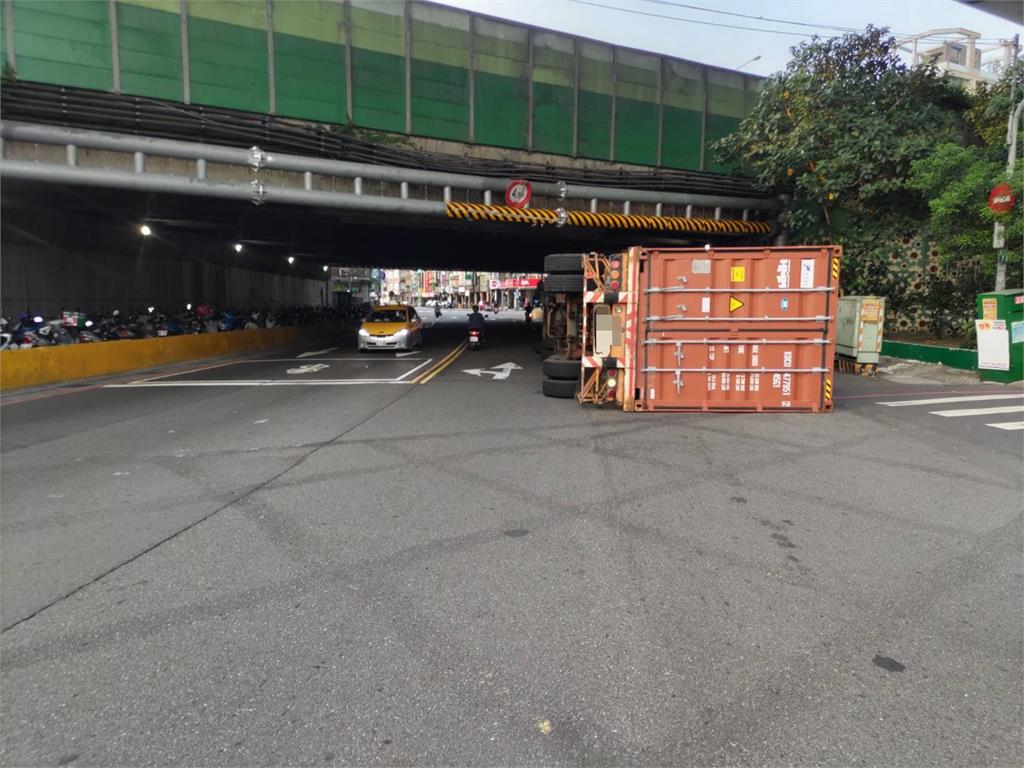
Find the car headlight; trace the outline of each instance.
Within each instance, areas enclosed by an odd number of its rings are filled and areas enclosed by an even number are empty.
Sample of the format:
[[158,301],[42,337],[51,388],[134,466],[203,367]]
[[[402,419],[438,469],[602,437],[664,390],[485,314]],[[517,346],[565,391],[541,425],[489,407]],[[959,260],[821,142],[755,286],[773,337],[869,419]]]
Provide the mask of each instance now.
[[409,332],[408,329],[401,329],[394,335],[399,337],[408,335]]
[[357,333],[361,336],[367,337],[371,335],[370,334],[366,329],[362,328],[361,327]]

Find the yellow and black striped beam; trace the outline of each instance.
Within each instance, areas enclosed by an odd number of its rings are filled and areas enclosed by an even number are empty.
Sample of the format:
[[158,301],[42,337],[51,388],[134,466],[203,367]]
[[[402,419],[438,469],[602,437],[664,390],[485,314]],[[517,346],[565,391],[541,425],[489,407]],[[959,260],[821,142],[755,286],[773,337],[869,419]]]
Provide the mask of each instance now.
[[[719,220],[703,218],[663,217],[609,213],[594,213],[582,211],[567,211],[566,225],[612,229],[628,229],[698,233],[746,235],[771,234],[773,227],[770,221]],[[509,207],[471,203],[450,202],[446,206],[447,218],[480,221],[553,225],[559,222],[559,211],[548,209],[517,209]]]

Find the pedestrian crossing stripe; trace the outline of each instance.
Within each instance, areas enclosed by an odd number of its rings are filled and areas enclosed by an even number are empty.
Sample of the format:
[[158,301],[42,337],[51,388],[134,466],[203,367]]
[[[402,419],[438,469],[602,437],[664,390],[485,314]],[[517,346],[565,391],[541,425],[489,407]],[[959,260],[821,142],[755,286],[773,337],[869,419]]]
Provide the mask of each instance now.
[[[961,404],[956,408],[928,412],[932,415],[948,418],[983,416],[1024,412],[1024,403],[1011,405],[988,405],[984,401],[1024,401],[1024,393],[998,393],[990,392],[978,395],[960,395],[945,397],[925,397],[914,400],[880,401],[878,405],[891,407],[926,406],[952,404]],[[1006,422],[986,423],[985,426],[1005,431],[1024,431],[1024,420],[1014,422]],[[970,407],[979,405],[983,407]]]

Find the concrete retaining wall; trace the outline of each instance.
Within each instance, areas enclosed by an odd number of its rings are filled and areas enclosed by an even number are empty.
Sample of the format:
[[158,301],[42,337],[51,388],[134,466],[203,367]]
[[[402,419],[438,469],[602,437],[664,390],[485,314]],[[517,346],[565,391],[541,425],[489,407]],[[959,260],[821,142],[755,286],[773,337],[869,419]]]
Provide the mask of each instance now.
[[344,330],[334,323],[316,326],[298,326],[136,340],[129,340],[0,351],[0,391],[146,369],[166,364],[265,350],[338,335]]
[[970,349],[951,348],[939,346],[884,340],[881,353],[892,357],[934,363],[940,363],[948,367],[966,370],[977,370],[977,351]]

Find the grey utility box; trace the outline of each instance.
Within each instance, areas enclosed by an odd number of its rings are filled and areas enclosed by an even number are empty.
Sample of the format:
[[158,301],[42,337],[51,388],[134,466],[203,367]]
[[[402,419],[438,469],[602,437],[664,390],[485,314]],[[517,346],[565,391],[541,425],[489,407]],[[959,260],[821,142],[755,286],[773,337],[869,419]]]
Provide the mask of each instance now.
[[882,347],[885,304],[885,298],[874,296],[844,296],[839,299],[836,348],[838,354],[860,365],[877,365]]

